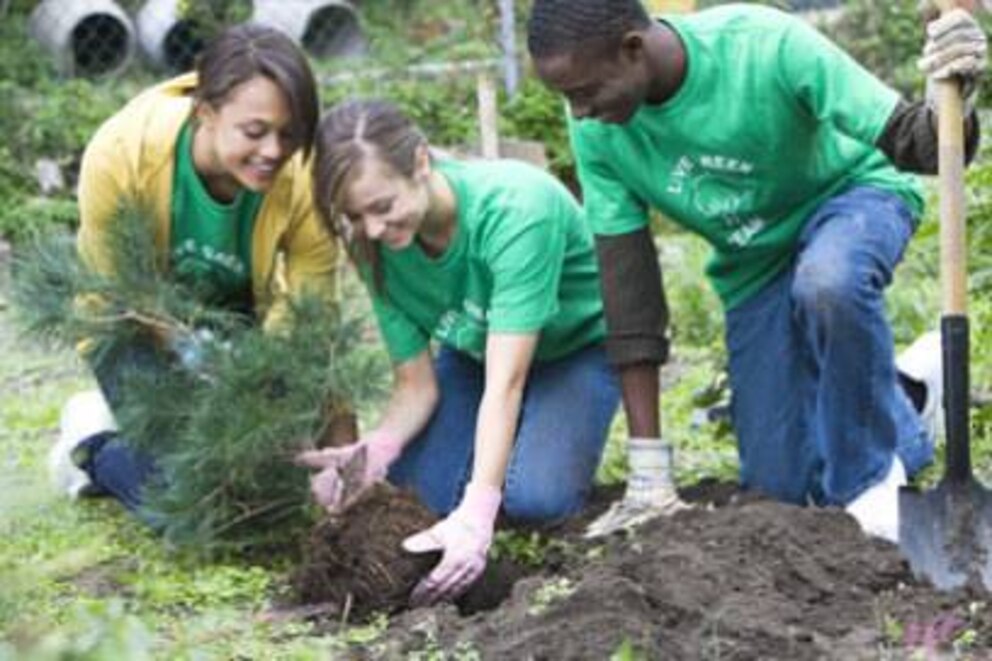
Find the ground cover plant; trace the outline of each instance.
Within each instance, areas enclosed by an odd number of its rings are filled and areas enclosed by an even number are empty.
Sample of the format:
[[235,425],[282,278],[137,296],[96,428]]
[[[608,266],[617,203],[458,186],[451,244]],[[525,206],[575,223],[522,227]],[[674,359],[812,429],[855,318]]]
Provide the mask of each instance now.
[[[45,197],[32,170],[38,157],[62,162],[69,177],[87,136],[129,93],[154,78],[140,69],[113,83],[57,80],[18,30],[29,3],[16,2],[1,25],[0,85],[17,93],[0,93],[0,122],[8,139],[0,153],[0,236],[14,248],[0,251],[0,586],[0,658],[52,659],[597,658],[934,658],[986,658],[992,642],[988,595],[970,590],[940,595],[914,580],[894,547],[862,538],[853,521],[840,512],[795,509],[737,496],[731,484],[737,467],[733,438],[717,413],[727,394],[722,379],[722,324],[715,299],[700,276],[707,249],[660,218],[656,229],[673,315],[674,360],[664,369],[663,420],[679,452],[678,479],[695,509],[595,545],[581,540],[581,521],[551,533],[500,530],[493,555],[514,565],[510,575],[493,578],[502,597],[515,580],[509,599],[490,610],[452,606],[402,613],[389,604],[367,609],[309,609],[299,604],[292,590],[294,579],[307,569],[304,551],[260,557],[221,551],[210,557],[168,544],[105,500],[69,503],[48,490],[44,456],[56,433],[59,408],[71,393],[94,384],[72,351],[37,344],[14,330],[6,274],[10,250],[18,254],[32,228],[75,222],[71,187]],[[408,61],[485,57],[497,52],[490,37],[494,5],[480,22],[474,3],[367,2],[374,55],[384,68]],[[992,182],[992,161],[986,153],[968,175],[974,406],[972,419],[977,473],[987,484],[992,478]],[[325,102],[352,92],[396,97],[431,133],[450,145],[476,140],[473,77],[438,80],[362,79],[325,85]],[[929,214],[912,244],[889,299],[897,342],[902,347],[935,323],[938,311],[936,219]],[[569,163],[558,100],[528,80],[521,95],[504,101],[501,130],[546,141],[556,170],[566,176]],[[600,486],[588,517],[615,497],[625,474],[622,419],[618,419],[599,476]],[[397,47],[405,30],[415,30],[417,46]],[[868,12],[886,3],[850,2],[857,12]],[[341,68],[328,62],[324,76],[337,76]],[[315,594],[309,603],[343,598]],[[939,477],[939,462],[922,480]],[[865,46],[884,52],[885,39]]]

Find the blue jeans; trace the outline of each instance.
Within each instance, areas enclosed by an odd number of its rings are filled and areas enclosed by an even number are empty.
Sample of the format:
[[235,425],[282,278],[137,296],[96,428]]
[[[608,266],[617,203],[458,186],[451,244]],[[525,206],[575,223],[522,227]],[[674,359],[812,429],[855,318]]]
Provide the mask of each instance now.
[[[89,475],[96,495],[108,495],[116,499],[150,525],[156,525],[151,515],[142,511],[143,491],[149,482],[162,477],[153,457],[130,446],[127,441],[115,432],[108,432],[86,439],[81,445],[87,458],[80,467]],[[167,358],[147,343],[136,341],[121,347],[92,366],[99,385],[112,411],[118,410],[124,396],[126,376],[130,370],[165,370]]]
[[727,312],[726,329],[734,425],[738,436],[742,487],[759,490],[786,503],[844,505],[885,476],[897,454],[911,475],[933,460],[933,444],[907,396],[897,382],[892,334],[885,315],[883,294],[916,226],[910,211],[897,196],[874,188],[859,186],[828,200],[809,218],[802,233],[793,265],[749,300]]
[[[559,360],[534,364],[528,374],[516,433],[504,485],[503,510],[509,519],[524,523],[551,523],[577,512],[585,504],[619,400],[619,385],[601,346],[595,344]],[[429,508],[444,516],[457,506],[471,474],[477,413],[484,388],[484,365],[454,350],[441,348],[434,363],[440,391],[440,402],[427,426],[407,447],[388,473],[391,482],[413,489]]]

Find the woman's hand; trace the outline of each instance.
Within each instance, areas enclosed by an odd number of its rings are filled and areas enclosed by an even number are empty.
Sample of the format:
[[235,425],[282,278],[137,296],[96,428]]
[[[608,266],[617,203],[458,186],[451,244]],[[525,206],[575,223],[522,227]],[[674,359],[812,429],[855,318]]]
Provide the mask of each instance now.
[[429,419],[436,405],[438,394],[430,354],[426,350],[412,359],[394,367],[394,388],[385,413],[376,430],[357,442],[348,446],[303,452],[295,458],[298,464],[318,470],[311,480],[311,490],[315,499],[331,513],[339,513],[350,505],[373,484],[386,478],[390,465],[399,457],[407,441],[416,436]]
[[446,518],[429,529],[407,538],[403,543],[404,550],[413,553],[442,551],[442,559],[435,569],[414,588],[409,601],[413,607],[426,606],[456,598],[466,591],[483,573],[487,562],[487,553],[492,541],[494,525],[501,500],[501,490],[481,483],[470,482],[467,486],[461,504]]
[[411,606],[427,605],[456,598],[472,585],[484,571],[496,517],[502,498],[501,490],[519,418],[523,391],[538,339],[537,334],[511,334],[491,333],[487,339],[485,388],[478,412],[472,479],[466,487],[461,503],[449,516],[428,530],[406,539],[403,544],[405,550],[416,553],[442,551],[442,560],[434,570],[416,586],[411,596]]
[[403,442],[383,432],[374,432],[356,443],[343,447],[306,451],[299,454],[296,459],[299,464],[319,471],[311,479],[311,491],[316,501],[332,514],[339,513],[351,505],[370,487],[386,477],[389,467],[402,451]]

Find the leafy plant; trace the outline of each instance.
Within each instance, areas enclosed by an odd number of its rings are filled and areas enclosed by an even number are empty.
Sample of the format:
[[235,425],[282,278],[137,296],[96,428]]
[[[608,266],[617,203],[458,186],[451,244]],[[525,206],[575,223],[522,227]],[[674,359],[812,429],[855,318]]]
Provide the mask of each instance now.
[[503,135],[538,141],[544,144],[547,151],[551,171],[566,182],[575,181],[574,158],[571,152],[565,119],[567,110],[562,98],[545,87],[535,77],[526,77],[514,98],[504,99],[501,109],[501,122],[500,129]]
[[21,658],[42,661],[68,659],[83,659],[95,661],[113,661],[120,659],[142,661],[151,659],[152,635],[143,621],[132,614],[127,613],[123,603],[117,599],[104,603],[84,603],[76,605],[72,610],[72,619],[62,628],[49,632],[39,639],[17,647],[0,643],[0,660]]
[[646,658],[646,655],[635,647],[629,639],[625,638],[621,644],[611,656],[609,661],[641,661]]
[[13,299],[22,324],[35,335],[70,347],[85,339],[90,360],[97,368],[133,345],[147,346],[156,363],[124,371],[121,402],[115,404],[115,418],[130,446],[154,456],[163,479],[147,485],[145,515],[173,542],[210,550],[225,547],[241,548],[287,543],[289,534],[311,519],[307,472],[292,464],[293,455],[320,436],[329,415],[346,406],[345,401],[373,399],[381,390],[386,369],[379,354],[358,349],[366,319],[359,315],[345,316],[316,299],[303,296],[289,302],[290,326],[271,333],[247,322],[242,315],[203,303],[195,289],[163,270],[154,243],[152,224],[144,212],[129,208],[109,223],[104,250],[110,266],[105,272],[90,267],[78,257],[72,241],[60,235],[42,237],[18,260]]
[[0,211],[0,234],[15,243],[24,243],[34,236],[60,229],[67,230],[75,226],[78,219],[78,206],[74,200],[66,198],[49,198],[37,196],[23,196],[16,193],[7,198],[8,205]]
[[916,68],[916,60],[920,55],[924,41],[923,23],[917,14],[917,0],[890,0],[882,3],[872,0],[848,0],[841,15],[833,22],[824,23],[821,28],[843,48],[868,69],[906,95],[918,97],[922,90],[923,78]]
[[248,0],[178,0],[176,10],[177,16],[182,19],[191,32],[189,41],[203,43],[219,33],[227,26],[236,24],[249,20],[252,13],[252,3]]
[[541,567],[546,561],[550,551],[566,551],[565,543],[560,540],[542,534],[536,531],[526,532],[511,530],[499,530],[495,536],[493,546],[490,552],[492,559],[507,558],[518,564],[527,565],[533,567]]
[[554,603],[562,600],[574,593],[577,587],[573,581],[567,577],[559,577],[548,581],[540,586],[533,594],[530,605],[527,611],[529,615],[536,616],[540,615],[547,611]]

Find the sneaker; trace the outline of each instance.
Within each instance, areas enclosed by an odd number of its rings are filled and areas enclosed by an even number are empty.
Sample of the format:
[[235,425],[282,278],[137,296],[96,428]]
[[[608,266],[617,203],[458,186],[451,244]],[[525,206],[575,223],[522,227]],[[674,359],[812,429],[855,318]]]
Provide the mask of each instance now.
[[943,378],[941,337],[939,331],[930,331],[920,336],[896,358],[896,367],[903,376],[921,385],[925,390],[925,401],[919,413],[923,424],[931,439],[936,442],[943,428]]
[[641,525],[654,518],[673,514],[678,511],[689,507],[672,489],[648,501],[638,501],[625,498],[614,503],[610,508],[587,527],[584,536],[587,540],[603,537],[622,530],[630,530]]
[[882,538],[894,543],[898,543],[899,520],[899,489],[908,483],[904,467],[899,457],[894,457],[888,474],[882,481],[866,489],[845,507],[846,512],[856,519],[864,532],[871,536]]
[[78,466],[82,463],[76,455],[81,444],[86,440],[101,433],[116,430],[116,424],[107,403],[99,390],[91,390],[74,394],[64,406],[61,413],[59,438],[50,451],[48,457],[49,476],[53,487],[73,499],[85,494],[91,484],[90,476]]

